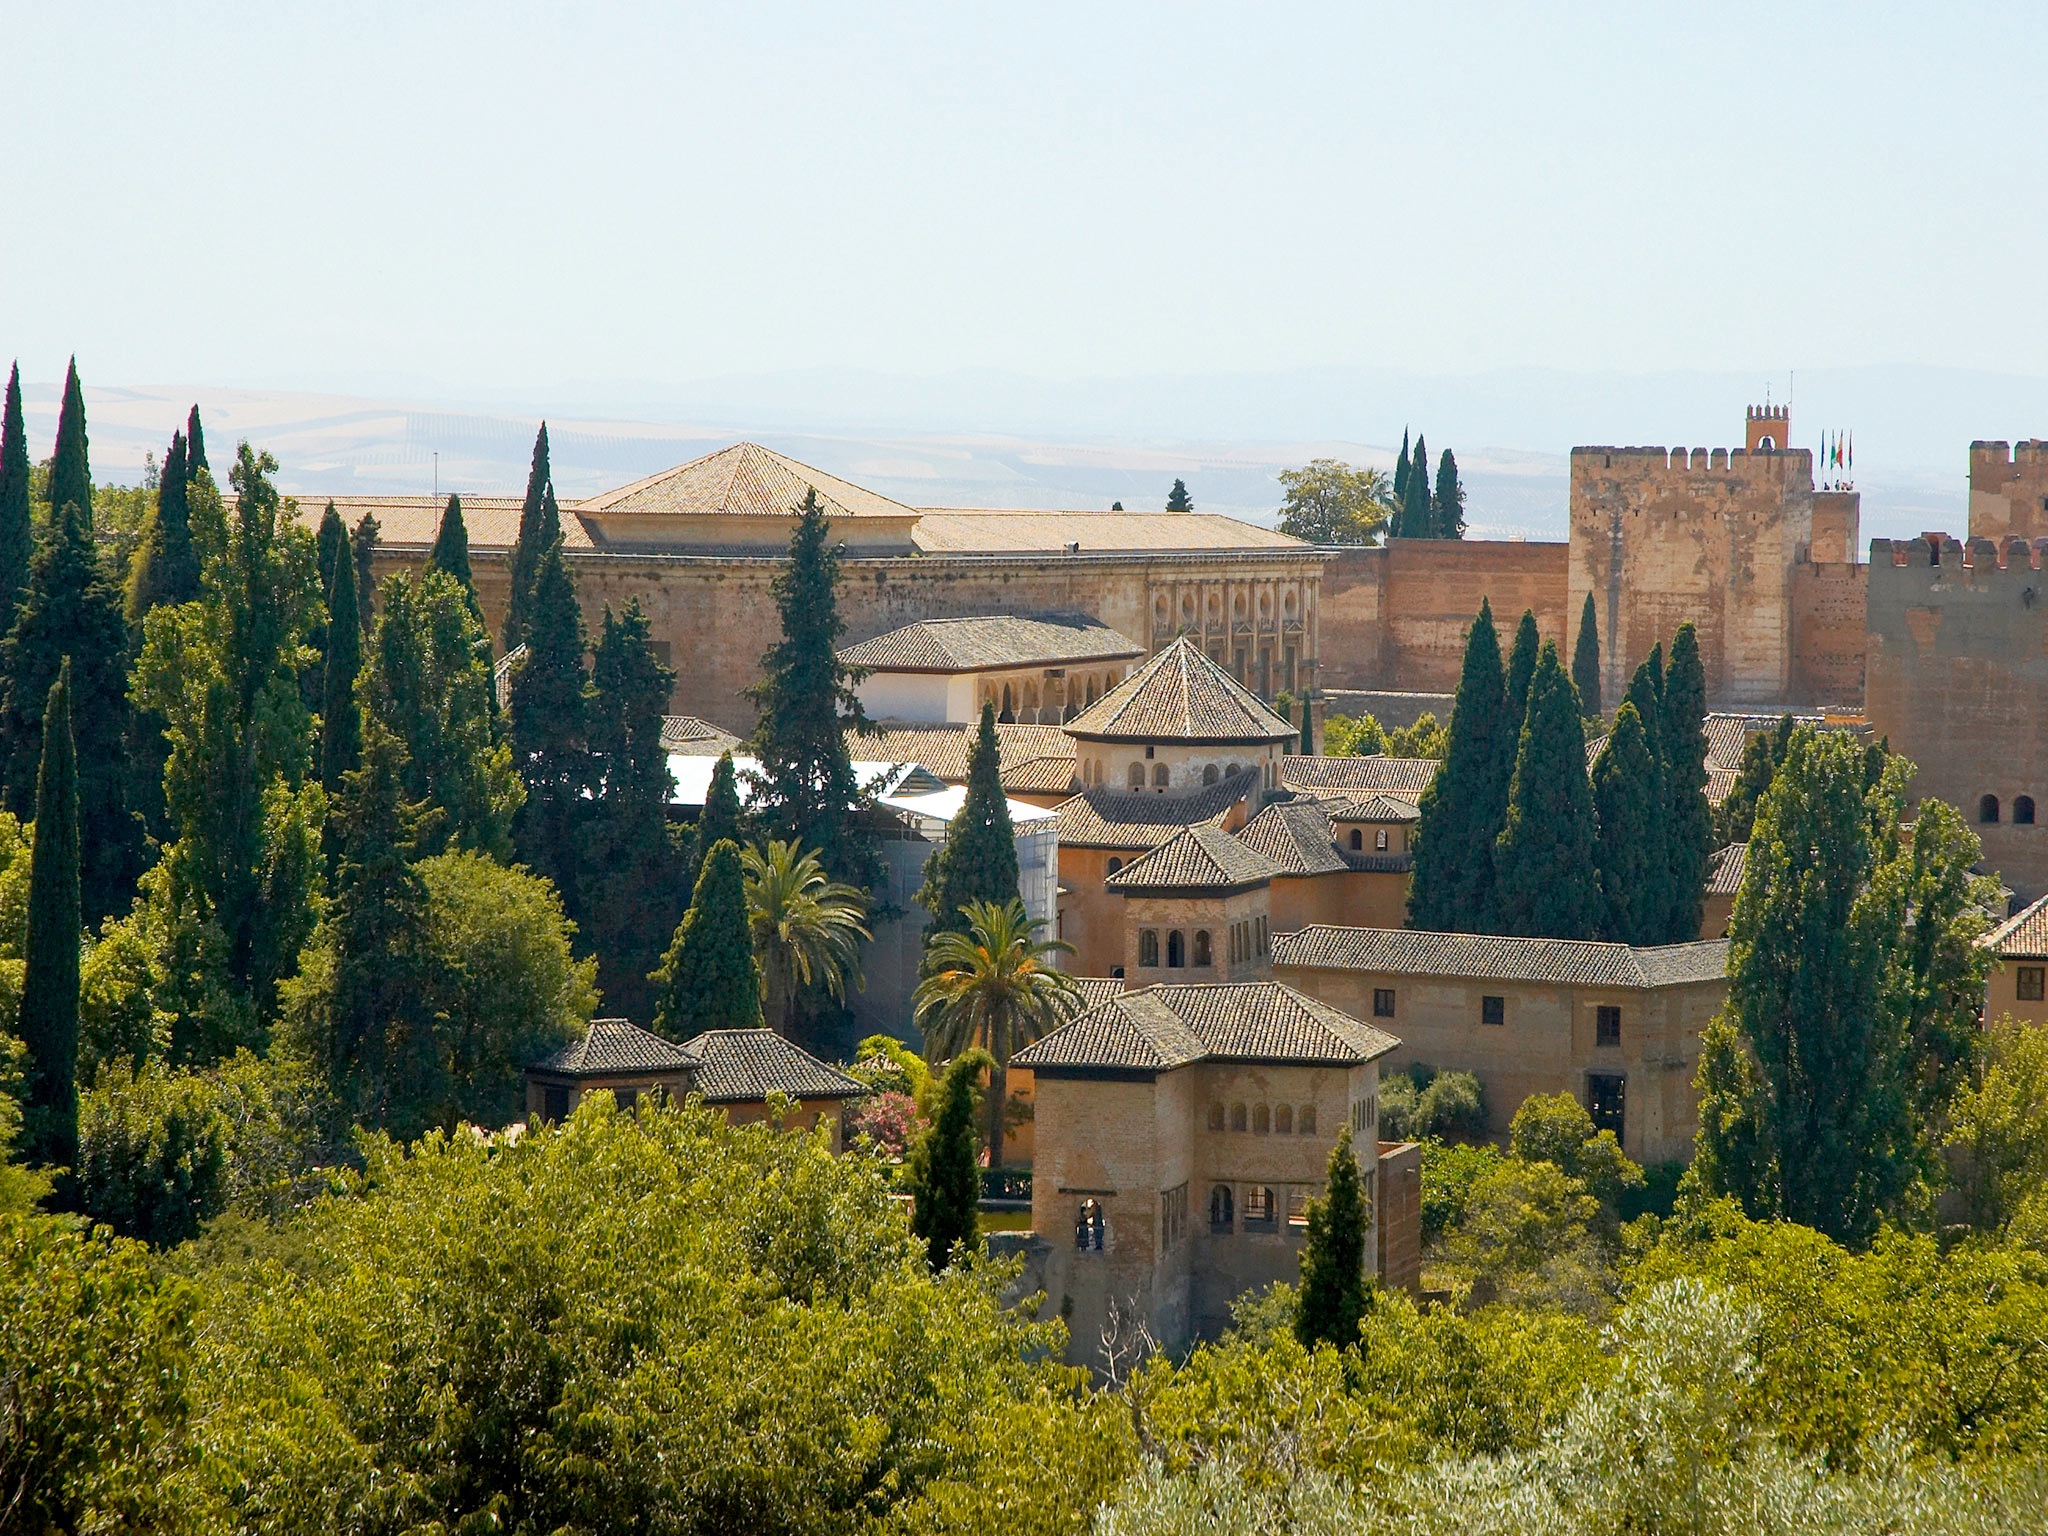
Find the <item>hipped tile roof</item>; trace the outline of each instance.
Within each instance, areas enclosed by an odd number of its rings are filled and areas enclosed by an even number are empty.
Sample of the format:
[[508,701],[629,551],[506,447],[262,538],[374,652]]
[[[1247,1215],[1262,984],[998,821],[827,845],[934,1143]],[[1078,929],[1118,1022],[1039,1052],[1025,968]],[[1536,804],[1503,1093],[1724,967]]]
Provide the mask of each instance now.
[[1148,850],[1162,844],[1186,827],[1219,821],[1235,804],[1254,791],[1260,779],[1256,770],[1248,769],[1222,777],[1217,784],[1178,794],[1160,794],[1095,786],[1058,805],[1060,845],[1107,848],[1114,850]]
[[578,503],[573,510],[587,515],[698,515],[789,516],[796,512],[809,490],[815,490],[827,516],[913,519],[918,515],[913,509],[751,442],[742,442]]
[[[969,757],[977,727],[963,724],[883,724],[877,735],[848,735],[849,750],[858,757],[919,763],[948,783],[965,783]],[[1076,776],[1072,742],[1058,726],[997,723],[999,760],[1004,788],[1057,792],[1070,788]]]
[[763,1101],[775,1092],[794,1099],[847,1098],[866,1094],[867,1088],[768,1029],[707,1030],[679,1048],[690,1074],[690,1089],[710,1103]]
[[583,1038],[569,1043],[534,1064],[532,1070],[576,1077],[682,1070],[688,1063],[681,1047],[622,1018],[592,1020]]
[[840,650],[840,660],[850,666],[877,670],[950,674],[1011,667],[1056,667],[1064,664],[1139,657],[1145,648],[1106,624],[1082,615],[1031,617],[998,615],[918,621]]
[[1063,1070],[1162,1072],[1203,1060],[1257,1063],[1349,1066],[1365,1063],[1398,1047],[1396,1038],[1274,981],[1202,985],[1161,985],[1115,997],[1049,1034],[1013,1059],[1047,1076]]
[[1705,894],[1712,896],[1733,896],[1739,891],[1746,864],[1747,843],[1738,843],[1723,848],[1714,855]]
[[718,756],[728,751],[739,752],[743,747],[741,738],[695,716],[663,716],[661,743],[664,750],[671,753]]
[[1429,785],[1441,763],[1434,759],[1415,759],[1380,756],[1362,757],[1290,756],[1280,761],[1281,784],[1290,789],[1319,795],[1328,792],[1384,792],[1412,801]]
[[[436,538],[448,497],[410,496],[306,495],[296,498],[298,522],[309,529],[316,529],[330,500],[343,520],[352,530],[366,514],[377,518],[379,545],[411,551],[429,549]],[[472,553],[509,551],[517,539],[523,496],[461,496],[465,530]],[[560,519],[565,551],[591,550],[594,546],[586,528],[566,509]]]
[[1212,550],[1311,551],[1310,547],[1282,533],[1212,513],[1147,513],[923,508],[912,540],[919,549],[929,554],[1063,553],[1074,543],[1086,554],[1133,552],[1197,553]]
[[1331,820],[1374,824],[1399,824],[1419,821],[1419,808],[1413,800],[1389,794],[1369,792],[1361,794],[1321,795],[1321,800]]
[[1267,883],[1274,875],[1288,872],[1282,865],[1215,825],[1190,826],[1106,879],[1105,888],[1127,895],[1143,892],[1246,889]]
[[1979,944],[2005,959],[2048,959],[2048,896],[2038,900],[1979,939]]
[[1350,868],[1332,842],[1330,819],[1319,802],[1306,798],[1269,805],[1234,835],[1273,864],[1281,874],[1303,876],[1342,872]]
[[1078,738],[1171,742],[1223,742],[1258,743],[1289,740],[1296,734],[1295,728],[1280,718],[1197,647],[1188,636],[1181,636],[1065,726],[1069,734]]
[[1357,928],[1314,925],[1274,940],[1274,966],[1547,983],[1607,988],[1646,988],[1725,979],[1728,943],[1725,939],[1640,948],[1622,944],[1393,929]]

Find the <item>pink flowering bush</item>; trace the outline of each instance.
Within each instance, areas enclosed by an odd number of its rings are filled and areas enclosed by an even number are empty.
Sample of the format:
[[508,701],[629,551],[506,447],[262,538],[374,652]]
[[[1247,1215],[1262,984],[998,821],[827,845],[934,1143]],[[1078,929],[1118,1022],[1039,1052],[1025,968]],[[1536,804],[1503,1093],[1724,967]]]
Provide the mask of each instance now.
[[926,1124],[913,1099],[907,1094],[896,1091],[884,1091],[868,1095],[853,1114],[852,1127],[855,1135],[869,1138],[881,1154],[893,1160],[901,1160],[906,1154],[909,1146]]

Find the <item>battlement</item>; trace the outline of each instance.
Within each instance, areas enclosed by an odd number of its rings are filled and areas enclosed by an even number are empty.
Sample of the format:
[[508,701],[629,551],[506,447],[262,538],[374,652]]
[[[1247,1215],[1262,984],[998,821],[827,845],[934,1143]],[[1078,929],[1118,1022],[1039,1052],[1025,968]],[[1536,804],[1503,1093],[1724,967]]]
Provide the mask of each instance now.
[[1749,406],[1746,411],[1746,421],[1752,423],[1762,423],[1783,426],[1789,423],[1789,406]]
[[1873,567],[1911,567],[1944,568],[1970,572],[1973,579],[1981,580],[1997,572],[2040,572],[2048,552],[2048,536],[2030,540],[2011,535],[1999,541],[1976,536],[1963,542],[1944,532],[1930,531],[1915,539],[1872,538],[1869,554]]
[[1810,480],[1812,453],[1809,449],[1761,449],[1754,452],[1740,448],[1692,448],[1583,446],[1572,449],[1570,460],[1573,474],[1612,471],[1625,475],[1653,472],[1749,474],[1781,474],[1785,467],[1804,468]]
[[2033,439],[2020,441],[2015,446],[2004,440],[1973,440],[1969,451],[1972,473],[1980,467],[1989,468],[2028,465],[2048,467],[2048,441]]

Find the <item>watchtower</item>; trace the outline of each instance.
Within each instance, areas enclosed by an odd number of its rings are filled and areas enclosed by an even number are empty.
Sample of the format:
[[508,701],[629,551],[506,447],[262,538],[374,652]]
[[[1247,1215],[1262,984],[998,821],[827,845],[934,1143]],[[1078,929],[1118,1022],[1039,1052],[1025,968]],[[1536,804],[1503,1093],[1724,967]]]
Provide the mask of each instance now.
[[1789,444],[1789,406],[1748,406],[1746,413],[1746,452],[1751,453],[1783,451]]

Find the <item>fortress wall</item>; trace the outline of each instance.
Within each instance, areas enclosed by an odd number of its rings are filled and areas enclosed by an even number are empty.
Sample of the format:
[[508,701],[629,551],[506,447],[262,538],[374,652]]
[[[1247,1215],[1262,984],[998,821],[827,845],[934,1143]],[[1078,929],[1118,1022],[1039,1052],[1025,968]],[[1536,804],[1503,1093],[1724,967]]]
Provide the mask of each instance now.
[[1867,616],[1867,567],[1853,562],[1803,562],[1795,567],[1792,593],[1794,649],[1791,702],[1860,710],[1864,688]]
[[[2048,818],[2023,826],[2011,822],[2013,800],[2024,794],[2048,811],[2048,573],[2025,543],[2000,549],[1987,540],[1972,540],[1969,548],[1942,534],[1919,541],[1872,540],[1869,573],[1865,708],[1872,732],[1919,765],[1914,794],[1944,799],[1961,808],[1985,844],[1985,868],[1994,869],[2025,899],[2048,893]],[[1979,822],[1979,799],[1988,794],[1999,797],[1999,822]]]
[[1555,639],[1568,657],[1567,608],[1568,549],[1564,544],[1469,540],[1394,540],[1385,548],[1346,550],[1331,559],[1323,582],[1322,683],[1327,688],[1372,688],[1447,693],[1457,686],[1468,629],[1483,599],[1490,601],[1505,647],[1523,610],[1533,610],[1543,637]]
[[1968,535],[1996,539],[2014,536],[2029,539],[2048,535],[2048,441],[2029,440],[2010,445],[2002,440],[1972,442],[1969,452],[1969,484]]
[[1809,556],[1813,562],[1827,564],[1846,564],[1856,562],[1860,551],[1860,493],[1853,491],[1817,491],[1813,493],[1812,529]]
[[1595,597],[1603,656],[1603,694],[1619,699],[1634,668],[1654,643],[1668,643],[1681,622],[1693,621],[1699,634],[1710,703],[1716,706],[1781,703],[1793,685],[1793,571],[1807,560],[1813,531],[1812,454],[1806,450],[1780,451],[1581,447],[1570,455],[1570,580],[1567,611],[1576,616],[1589,592]]

